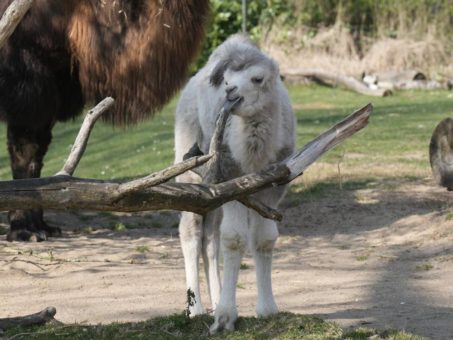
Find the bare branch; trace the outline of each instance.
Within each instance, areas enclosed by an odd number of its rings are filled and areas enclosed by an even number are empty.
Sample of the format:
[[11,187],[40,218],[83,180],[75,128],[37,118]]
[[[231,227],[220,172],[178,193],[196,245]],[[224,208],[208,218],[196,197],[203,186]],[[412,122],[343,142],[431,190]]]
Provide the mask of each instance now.
[[213,157],[206,165],[203,169],[200,169],[202,173],[201,176],[203,180],[203,183],[207,183],[211,184],[218,183],[224,180],[222,177],[221,166],[221,146],[223,141],[223,137],[227,121],[231,113],[233,112],[240,102],[240,99],[235,100],[237,101],[231,102],[227,101],[223,106],[220,112],[216,122],[216,127],[210,142],[209,150],[209,154],[213,154]]
[[94,108],[87,113],[75,141],[70,153],[62,169],[55,176],[72,176],[86,148],[91,131],[93,129],[94,125],[98,118],[114,104],[114,98],[108,97],[103,100]]
[[193,169],[208,162],[212,157],[212,155],[205,155],[203,156],[199,156],[193,157],[184,161],[171,166],[163,170],[157,172],[145,177],[125,183],[120,185],[118,189],[117,200],[129,194],[154,186],[164,183],[177,176],[185,172]]
[[4,13],[0,20],[0,48],[2,48],[6,42],[8,38],[12,35],[17,26],[33,4],[33,0],[16,0],[11,3]]

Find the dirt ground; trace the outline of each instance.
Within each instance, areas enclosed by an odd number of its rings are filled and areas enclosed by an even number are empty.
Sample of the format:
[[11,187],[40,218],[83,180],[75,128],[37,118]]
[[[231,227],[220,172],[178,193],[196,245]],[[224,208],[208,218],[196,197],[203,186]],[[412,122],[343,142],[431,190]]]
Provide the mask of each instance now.
[[[276,299],[281,310],[318,316],[336,322],[345,327],[356,326],[402,329],[435,339],[453,339],[453,214],[449,213],[453,194],[434,186],[431,181],[421,181],[406,183],[383,182],[361,190],[336,190],[296,205],[288,199],[282,205],[285,219],[280,228],[281,233],[275,254],[273,278]],[[47,212],[47,220],[64,228],[64,238],[36,244],[7,243],[2,235],[0,241],[0,317],[15,316],[37,311],[47,306],[56,306],[58,319],[66,323],[102,323],[144,320],[155,316],[181,312],[185,307],[185,290],[183,261],[178,238],[176,213],[166,212],[150,214],[99,214],[84,212]],[[253,262],[249,256],[244,259],[246,269],[241,270],[238,287],[238,310],[241,315],[253,315],[256,292]],[[6,214],[2,213],[1,222],[6,227]],[[207,302],[206,289],[203,285],[205,302]]]

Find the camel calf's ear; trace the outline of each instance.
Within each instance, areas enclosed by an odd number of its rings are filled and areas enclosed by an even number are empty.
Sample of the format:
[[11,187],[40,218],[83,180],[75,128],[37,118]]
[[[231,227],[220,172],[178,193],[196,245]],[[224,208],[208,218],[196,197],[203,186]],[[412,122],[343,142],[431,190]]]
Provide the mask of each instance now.
[[200,149],[197,143],[194,143],[192,147],[189,150],[183,157],[183,160],[187,160],[188,159],[196,156],[200,156],[204,154],[203,153]]
[[224,78],[224,74],[230,63],[231,62],[227,59],[228,60],[223,60],[217,63],[210,76],[210,84],[216,87],[219,87],[222,83]]

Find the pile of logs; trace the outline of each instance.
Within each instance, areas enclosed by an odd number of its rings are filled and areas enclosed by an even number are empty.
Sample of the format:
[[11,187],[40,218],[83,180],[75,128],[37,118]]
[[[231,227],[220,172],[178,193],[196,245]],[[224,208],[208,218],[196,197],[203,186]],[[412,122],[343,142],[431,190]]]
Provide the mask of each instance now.
[[322,84],[334,87],[341,86],[361,94],[380,97],[391,95],[393,90],[407,90],[414,89],[425,90],[446,89],[453,90],[453,77],[444,76],[442,81],[434,80],[428,80],[426,76],[422,73],[414,70],[382,72],[373,74],[363,74],[359,77],[349,76],[318,69],[308,69],[296,72],[286,72],[283,76],[286,80],[292,83],[300,83],[305,84],[313,81]]

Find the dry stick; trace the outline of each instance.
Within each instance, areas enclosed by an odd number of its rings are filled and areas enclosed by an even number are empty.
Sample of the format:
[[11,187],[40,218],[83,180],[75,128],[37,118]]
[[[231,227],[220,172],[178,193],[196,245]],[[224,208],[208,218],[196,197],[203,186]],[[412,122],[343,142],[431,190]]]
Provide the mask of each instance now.
[[232,102],[227,101],[223,106],[220,111],[216,121],[215,129],[210,141],[209,149],[208,153],[213,156],[211,160],[206,164],[204,168],[199,169],[196,173],[202,177],[204,183],[214,184],[223,181],[222,174],[220,166],[220,162],[221,148],[226,124],[230,115],[235,109],[238,105],[241,99],[237,99],[236,101]]
[[53,320],[55,320],[54,317],[56,315],[56,311],[55,307],[48,307],[43,310],[37,313],[29,315],[19,317],[5,318],[0,318],[0,330],[6,330],[18,326],[42,325]]
[[116,195],[116,201],[132,193],[140,191],[150,187],[158,185],[164,183],[177,176],[185,172],[193,169],[209,161],[214,155],[204,155],[200,156],[193,157],[184,161],[173,165],[165,169],[149,175],[145,177],[125,183],[120,185],[118,189],[118,193]]
[[75,141],[70,153],[63,167],[55,176],[72,176],[86,148],[89,136],[94,125],[98,118],[114,104],[114,98],[108,97],[103,100],[94,108],[87,113]]
[[11,3],[4,13],[0,20],[0,48],[2,48],[6,42],[8,38],[12,35],[17,26],[20,22],[24,16],[33,4],[33,0],[16,0],[12,3]]
[[64,176],[6,181],[0,182],[0,210],[11,210],[28,208],[75,209],[84,209],[104,211],[116,211],[131,212],[167,209],[189,211],[199,214],[204,214],[220,206],[226,202],[239,199],[269,187],[280,184],[286,183],[298,176],[311,164],[323,154],[367,125],[368,119],[372,111],[372,106],[368,105],[351,115],[318,137],[285,161],[272,165],[257,173],[250,174],[221,183],[209,185],[205,184],[183,183],[166,183],[126,195],[119,200],[114,200],[120,184],[112,182],[89,179],[80,179]]

